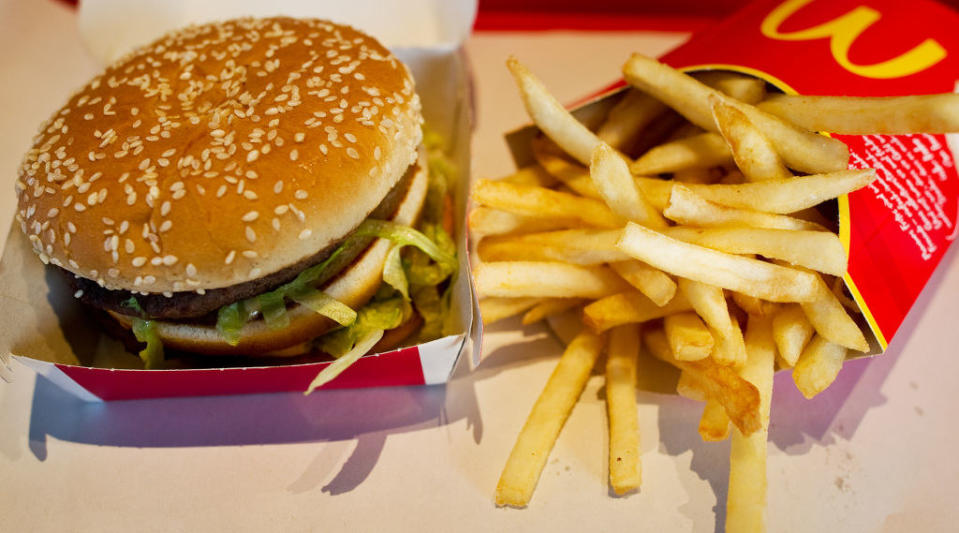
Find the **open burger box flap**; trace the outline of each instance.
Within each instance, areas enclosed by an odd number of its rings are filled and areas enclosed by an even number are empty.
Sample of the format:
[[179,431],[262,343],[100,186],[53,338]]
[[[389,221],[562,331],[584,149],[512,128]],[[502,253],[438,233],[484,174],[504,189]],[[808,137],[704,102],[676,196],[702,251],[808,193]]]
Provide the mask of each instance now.
[[[453,288],[451,311],[455,334],[420,345],[363,357],[325,387],[340,388],[436,384],[447,382],[458,360],[478,356],[480,332],[468,268],[464,217],[469,181],[471,114],[470,82],[461,46],[471,29],[476,9],[475,1],[442,2],[429,0],[388,2],[361,0],[351,2],[293,1],[261,2],[223,0],[199,3],[186,0],[130,3],[116,0],[87,0],[80,3],[79,26],[90,52],[104,64],[172,29],[188,24],[249,15],[260,16],[280,15],[327,18],[352,25],[377,37],[410,67],[416,81],[426,125],[444,139],[448,156],[457,168],[454,203],[460,269]],[[17,225],[9,233],[0,263],[0,377],[12,380],[12,368],[6,359],[11,356],[58,385],[89,401],[208,395],[302,391],[328,363],[235,368],[143,370],[141,360],[123,349],[122,344],[100,331],[58,276],[44,269]]]
[[[874,0],[866,8],[857,0],[825,2],[768,0],[755,2],[723,22],[695,35],[691,40],[659,59],[668,65],[687,71],[717,69],[735,71],[759,77],[784,93],[809,95],[891,96],[956,92],[959,69],[959,15],[942,5],[927,1]],[[874,356],[884,352],[948,248],[959,234],[959,179],[955,163],[959,154],[959,134],[915,134],[911,135],[837,135],[850,149],[849,168],[875,168],[879,178],[867,187],[834,201],[840,237],[849,259],[845,285],[862,313],[857,317],[872,349],[864,354],[850,353],[850,357]],[[625,83],[619,80],[574,107],[573,114],[586,125],[598,125],[621,96]],[[640,388],[672,393],[676,370],[649,357],[646,378],[640,378]],[[529,142],[539,131],[530,125],[505,137],[518,167],[534,163]],[[550,325],[562,337],[573,337],[575,321],[559,315]]]

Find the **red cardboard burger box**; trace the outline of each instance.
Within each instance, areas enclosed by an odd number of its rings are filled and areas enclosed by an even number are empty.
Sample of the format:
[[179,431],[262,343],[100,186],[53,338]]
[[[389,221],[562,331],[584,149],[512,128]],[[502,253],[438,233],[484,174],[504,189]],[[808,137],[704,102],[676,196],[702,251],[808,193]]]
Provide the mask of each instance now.
[[[959,52],[959,40],[954,31],[959,15],[938,3],[923,1],[905,3],[888,0],[871,1],[868,8],[857,1],[767,0],[755,2],[720,23],[699,33],[659,60],[683,71],[728,70],[759,77],[783,93],[809,95],[890,96],[954,92],[959,65],[954,51]],[[831,216],[838,219],[839,234],[849,260],[844,283],[861,311],[860,321],[872,350],[852,357],[883,353],[959,231],[959,175],[956,168],[959,134],[913,134],[909,135],[836,135],[850,150],[849,168],[875,168],[879,177],[867,187],[837,199]],[[620,80],[575,107],[573,114],[584,123],[598,123],[621,96],[624,83]],[[534,163],[529,140],[538,132],[533,126],[508,134],[506,138],[518,167]],[[643,379],[639,387],[661,390],[660,386]],[[562,320],[556,320],[554,330],[563,328]]]

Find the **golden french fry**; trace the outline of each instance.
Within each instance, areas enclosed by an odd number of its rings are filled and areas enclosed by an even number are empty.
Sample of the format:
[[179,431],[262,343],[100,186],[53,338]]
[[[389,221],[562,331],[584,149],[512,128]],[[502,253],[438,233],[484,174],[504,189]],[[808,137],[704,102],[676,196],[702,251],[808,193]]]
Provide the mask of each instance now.
[[526,312],[522,319],[523,326],[532,324],[544,319],[584,304],[587,300],[579,298],[547,298],[540,301]]
[[480,263],[473,270],[476,292],[481,297],[564,297],[600,298],[627,290],[630,286],[608,268],[599,266],[579,266],[553,262],[517,262],[506,262]]
[[733,293],[732,298],[736,305],[750,316],[769,317],[773,316],[779,310],[779,304],[768,301],[745,294],[739,293]]
[[604,343],[603,337],[584,330],[568,346],[533,407],[508,459],[497,485],[495,497],[496,504],[523,507],[530,501],[543,468],[565,422],[582,392]]
[[790,168],[809,173],[836,172],[848,167],[848,148],[842,142],[807,131],[749,105],[736,101],[682,73],[642,54],[633,54],[624,66],[623,71],[627,82],[665,103],[695,124],[709,131],[717,131],[708,100],[711,94],[742,111],[771,141]]
[[809,301],[815,297],[816,279],[812,274],[767,263],[757,260],[723,253],[677,240],[630,222],[626,227],[618,244],[619,248],[631,256],[668,273],[773,301]]
[[662,231],[668,236],[687,242],[733,254],[756,254],[770,258],[778,259],[832,275],[841,276],[845,273],[847,264],[846,252],[838,236],[830,232],[801,230],[788,230],[761,228],[724,227],[720,228],[700,228],[676,226]]
[[801,176],[785,179],[776,179],[738,184],[673,184],[673,190],[677,187],[688,187],[691,191],[709,201],[726,206],[778,214],[791,213],[815,206],[823,202],[857,190],[871,183],[876,177],[875,170],[870,169],[839,171],[835,173]]
[[763,100],[766,93],[765,80],[729,71],[695,71],[689,75],[702,83],[746,104],[755,104]]
[[492,235],[506,235],[518,233],[545,231],[556,229],[578,227],[584,224],[577,219],[569,217],[536,216],[522,215],[485,207],[477,207],[470,211],[468,223],[471,232],[476,238]]
[[606,367],[606,396],[609,421],[609,476],[610,484],[616,494],[621,495],[639,488],[641,481],[641,466],[639,452],[639,430],[636,397],[636,380],[637,362],[640,346],[639,326],[635,325],[622,325],[610,331],[608,357]]
[[769,420],[776,349],[772,336],[771,319],[751,316],[747,325],[746,340],[748,356],[746,364],[739,374],[758,389],[759,397],[760,428],[747,437],[737,429],[733,429],[730,450],[730,468],[727,497],[726,532],[743,532],[766,531],[766,505],[767,495],[766,456]]
[[[730,226],[742,226],[773,229],[796,230],[823,230],[824,228],[812,222],[784,215],[771,214],[757,211],[741,209],[724,206],[708,201],[691,191],[688,187],[676,185],[671,188],[668,205],[663,211],[664,216],[680,224],[703,227]],[[639,183],[648,185],[647,181],[639,181]]]
[[711,327],[710,329],[716,341],[716,345],[711,355],[712,359],[718,364],[735,368],[740,368],[745,364],[747,357],[743,334],[741,329],[737,320],[731,320],[731,329],[727,331],[718,330]]
[[630,165],[630,171],[635,174],[642,175],[649,175],[672,172],[689,169],[698,169],[731,163],[733,158],[729,148],[721,136],[715,133],[708,132],[664,143],[649,150]]
[[623,261],[610,262],[609,265],[613,270],[657,305],[662,307],[672,300],[675,295],[677,287],[676,282],[665,273],[640,261],[631,259]]
[[689,373],[699,380],[708,398],[714,399],[724,407],[732,423],[746,436],[761,428],[760,399],[756,386],[744,379],[733,369],[717,364],[709,358],[698,361],[679,361],[672,354],[665,333],[662,329],[653,329],[643,333],[643,340],[651,355]]
[[816,274],[816,297],[809,301],[801,302],[802,308],[807,318],[819,335],[831,342],[859,352],[865,352],[869,351],[869,345],[861,330],[823,280],[820,275]]
[[590,168],[590,175],[596,187],[609,207],[617,214],[627,219],[648,227],[657,228],[664,228],[668,225],[659,212],[648,203],[636,185],[625,161],[607,145],[601,144],[594,150]]
[[830,342],[820,335],[815,335],[805,348],[794,366],[792,376],[797,387],[807,399],[811,399],[827,388],[833,383],[842,367],[847,353],[846,347]]
[[479,300],[480,313],[484,325],[489,325],[497,321],[516,315],[520,314],[532,308],[543,300],[539,298],[521,297],[487,297]]
[[667,107],[657,100],[635,89],[627,89],[624,95],[610,111],[605,121],[597,131],[597,136],[604,142],[617,150],[624,151],[634,145],[645,128],[667,111]]
[[479,242],[477,249],[482,261],[555,261],[581,265],[595,265],[611,262],[632,260],[616,247],[620,232],[615,230],[582,229],[553,232],[532,233],[523,235],[517,235],[490,237]]
[[730,420],[723,406],[716,400],[710,399],[706,401],[698,430],[702,439],[707,442],[717,442],[725,440],[729,435]]
[[568,159],[558,146],[545,136],[535,136],[531,142],[532,153],[537,162],[554,178],[578,194],[585,197],[599,200],[603,200],[589,174],[589,170],[584,166]]
[[679,294],[664,306],[659,306],[640,293],[634,290],[603,297],[583,308],[583,320],[586,325],[596,331],[601,332],[613,327],[624,324],[645,322],[690,309],[689,303]]
[[676,390],[677,394],[691,400],[704,402],[708,401],[708,397],[706,393],[705,388],[700,379],[692,373],[685,371],[681,371],[676,386]]
[[745,346],[742,333],[737,322],[731,318],[723,290],[717,287],[681,277],[677,282],[680,289],[695,311],[705,322],[709,328],[715,341],[712,357],[717,363],[730,366],[741,366],[746,360]]
[[774,95],[758,105],[763,111],[778,116],[810,131],[826,131],[835,133],[860,135],[873,134],[944,133],[959,132],[959,95],[952,93],[888,97],[810,96],[786,95]]
[[694,312],[684,312],[666,316],[663,323],[665,332],[675,359],[683,361],[695,361],[708,357],[713,350],[714,342],[713,336],[699,317]]
[[787,366],[794,367],[803,350],[815,332],[814,328],[809,322],[801,306],[797,304],[785,304],[773,317],[773,334],[779,353]]
[[474,202],[488,207],[525,215],[543,215],[577,219],[588,225],[600,227],[615,228],[621,227],[625,221],[609,209],[606,205],[599,201],[535,186],[522,185],[481,179],[474,185],[473,196]]
[[512,174],[503,177],[498,180],[521,185],[526,185],[544,187],[550,187],[556,184],[557,179],[544,168],[539,165],[533,164],[519,169]]
[[584,125],[577,120],[548,92],[543,84],[523,65],[514,56],[507,59],[507,65],[519,88],[528,114],[539,129],[576,160],[585,165],[589,164],[593,151],[602,141]]
[[771,179],[786,179],[794,176],[786,167],[781,158],[770,142],[739,109],[725,103],[716,97],[710,95],[713,116],[718,129],[728,146],[736,164],[748,181],[761,181]]

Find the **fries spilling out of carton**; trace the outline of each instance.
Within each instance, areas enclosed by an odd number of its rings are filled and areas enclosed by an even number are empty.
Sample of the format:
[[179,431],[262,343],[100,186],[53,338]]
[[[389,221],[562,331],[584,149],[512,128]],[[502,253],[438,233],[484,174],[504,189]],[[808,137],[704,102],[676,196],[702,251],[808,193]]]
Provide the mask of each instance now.
[[675,367],[680,374],[676,392],[704,404],[699,433],[707,441],[731,439],[726,525],[729,531],[763,530],[766,522],[766,447],[774,371],[790,368],[796,387],[809,399],[831,386],[849,355],[875,352],[874,332],[843,284],[849,258],[834,214],[836,199],[871,185],[878,176],[873,168],[850,168],[850,150],[842,140],[816,132],[901,134],[959,132],[959,95],[947,94],[885,98],[785,95],[763,80],[733,71],[682,72],[654,59],[635,53],[622,68],[628,86],[600,121],[581,122],[556,101],[536,76],[514,57],[506,61],[538,133],[529,146],[535,163],[499,180],[481,180],[474,186],[470,224],[478,257],[473,272],[485,323],[524,313],[523,324],[576,315],[581,323],[530,413],[495,489],[497,505],[527,506],[554,443],[602,352],[608,352],[605,374],[609,427],[609,484],[617,495],[640,487],[639,432],[634,391],[640,350]]

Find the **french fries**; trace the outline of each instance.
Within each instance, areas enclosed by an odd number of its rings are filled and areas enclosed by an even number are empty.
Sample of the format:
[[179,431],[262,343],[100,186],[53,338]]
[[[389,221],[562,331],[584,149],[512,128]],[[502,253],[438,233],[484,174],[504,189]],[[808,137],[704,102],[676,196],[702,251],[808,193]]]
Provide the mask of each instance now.
[[523,428],[497,487],[496,504],[526,506],[552,447],[601,350],[605,333],[611,338],[605,374],[609,431],[609,483],[616,495],[637,489],[640,479],[635,391],[640,336],[648,353],[678,370],[676,393],[704,404],[698,431],[704,441],[731,439],[726,531],[764,531],[766,526],[766,451],[774,368],[791,368],[796,387],[810,399],[834,382],[849,351],[868,352],[870,343],[857,321],[849,314],[859,309],[842,288],[848,258],[828,202],[869,185],[877,177],[874,169],[849,169],[846,145],[815,131],[854,133],[951,132],[959,130],[959,95],[936,95],[885,99],[767,95],[765,81],[730,72],[683,73],[636,53],[622,67],[629,87],[616,104],[600,108],[586,126],[558,104],[539,81],[514,58],[507,61],[531,118],[545,136],[534,137],[532,152],[537,163],[499,181],[481,180],[475,185],[470,225],[479,240],[475,283],[485,321],[522,314],[524,325],[545,320],[568,347]]
[[582,391],[604,344],[604,338],[585,330],[575,338],[567,348],[533,407],[504,468],[496,488],[496,505],[505,506],[525,507],[529,502],[547,459],[560,432]]
[[771,301],[790,301],[794,302],[811,301],[816,297],[816,277],[809,273],[783,267],[757,260],[720,252],[680,241],[630,222],[626,227],[618,245],[620,249],[633,257],[671,274],[728,289]]
[[687,75],[640,54],[633,54],[623,67],[624,76],[629,84],[653,96],[680,113],[696,125],[709,131],[716,132],[717,128],[713,119],[709,102],[710,94],[739,109],[771,140],[789,167],[800,171],[812,173],[834,172],[846,169],[849,156],[848,149],[842,142],[807,131],[749,105],[738,102],[704,85]]

